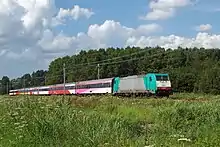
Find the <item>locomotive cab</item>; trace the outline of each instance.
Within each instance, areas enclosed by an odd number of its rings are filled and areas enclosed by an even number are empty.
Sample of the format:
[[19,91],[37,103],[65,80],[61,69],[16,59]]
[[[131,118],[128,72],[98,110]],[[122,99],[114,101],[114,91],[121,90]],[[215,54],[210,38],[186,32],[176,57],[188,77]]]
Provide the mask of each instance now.
[[168,95],[172,94],[171,81],[170,83],[169,75],[167,74],[155,74],[156,79],[157,91],[156,93],[159,95]]
[[168,74],[152,73],[148,73],[145,78],[146,87],[149,92],[154,95],[163,96],[161,95],[166,96],[170,96],[168,95],[172,94],[171,82],[170,81],[169,76]]

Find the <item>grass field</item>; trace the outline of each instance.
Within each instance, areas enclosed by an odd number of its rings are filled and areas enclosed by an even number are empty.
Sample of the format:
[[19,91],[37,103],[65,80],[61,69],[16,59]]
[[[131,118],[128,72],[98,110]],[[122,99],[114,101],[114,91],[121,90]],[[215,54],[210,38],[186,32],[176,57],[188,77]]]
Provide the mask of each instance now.
[[120,98],[108,96],[100,96],[82,97],[66,96],[63,100],[63,96],[39,97],[32,97],[24,96],[16,97],[2,96],[0,99],[0,146],[4,147],[17,146],[27,147],[30,146],[47,146],[94,147],[113,147],[132,146],[136,147],[153,146],[205,146],[219,146],[220,142],[219,133],[220,135],[220,96],[189,94],[175,94],[168,99],[166,98],[161,99],[149,98],[148,99]]

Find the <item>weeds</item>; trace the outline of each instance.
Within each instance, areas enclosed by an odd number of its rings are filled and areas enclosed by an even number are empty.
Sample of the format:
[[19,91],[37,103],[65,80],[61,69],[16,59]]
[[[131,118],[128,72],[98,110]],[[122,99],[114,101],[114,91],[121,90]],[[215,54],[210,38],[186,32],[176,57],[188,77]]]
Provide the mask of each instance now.
[[[213,97],[209,95],[199,96],[197,98],[195,94],[180,94],[172,96],[170,99],[129,99],[122,99],[110,96],[97,96],[83,97],[67,96],[64,100],[62,96],[40,97],[28,97],[24,96],[16,97],[4,97],[0,98],[0,146],[83,146],[87,147],[94,146],[133,146],[142,147],[150,145],[159,146],[217,146],[220,142],[218,135],[220,132],[220,105],[218,102],[218,96]],[[185,101],[189,99],[199,100],[202,99],[208,99],[208,101]],[[181,98],[181,102],[176,100]]]

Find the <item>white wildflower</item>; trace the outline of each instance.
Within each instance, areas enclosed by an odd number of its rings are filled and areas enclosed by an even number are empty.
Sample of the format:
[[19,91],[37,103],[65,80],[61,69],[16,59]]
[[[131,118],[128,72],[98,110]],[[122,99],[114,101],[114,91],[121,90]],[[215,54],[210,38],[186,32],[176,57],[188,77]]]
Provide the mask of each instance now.
[[16,116],[20,114],[17,112],[14,113],[10,115],[15,116]]
[[21,116],[20,119],[24,119],[25,117],[26,116]]
[[14,123],[14,125],[20,125],[20,123]]
[[154,147],[154,145],[149,145],[147,146],[143,146],[146,147]]
[[28,122],[26,121],[22,121],[23,124],[26,124]]
[[190,142],[191,140],[187,138],[181,138],[177,140],[180,141],[186,141]]
[[184,135],[174,134],[175,135],[171,135],[171,137],[179,137],[184,138]]

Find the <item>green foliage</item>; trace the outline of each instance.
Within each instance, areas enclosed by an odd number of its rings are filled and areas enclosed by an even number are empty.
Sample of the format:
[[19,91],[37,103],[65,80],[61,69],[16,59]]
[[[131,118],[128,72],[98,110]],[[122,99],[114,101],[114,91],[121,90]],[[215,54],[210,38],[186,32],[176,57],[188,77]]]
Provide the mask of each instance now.
[[10,80],[7,76],[3,76],[2,80],[0,80],[0,94],[8,94],[8,90],[15,89],[19,89],[25,87],[41,86],[45,85],[45,82],[46,78],[45,78],[47,71],[41,70],[37,70],[37,71],[32,73],[31,75],[29,74],[25,74],[20,78]]
[[[28,87],[45,85],[45,80],[47,85],[61,83],[63,82],[63,63],[66,63],[66,82],[72,82],[86,80],[97,79],[97,66],[100,62],[100,78],[104,78],[116,76],[123,76],[153,72],[169,73],[174,91],[185,92],[192,92],[203,93],[220,94],[220,77],[218,73],[220,72],[220,50],[214,49],[206,50],[202,48],[200,49],[194,48],[190,49],[188,48],[184,49],[180,47],[174,50],[169,49],[167,50],[159,47],[151,48],[128,47],[126,48],[111,48],[85,51],[81,51],[78,55],[68,56],[58,58],[51,62],[47,71],[40,70],[31,74],[26,74],[20,78],[11,80],[10,89],[20,88],[24,86]],[[0,93],[5,93],[5,88],[3,88]]]
[[10,87],[10,80],[7,76],[3,76],[1,80],[0,81],[0,94],[4,94],[7,93]]
[[[144,73],[153,72],[157,72],[166,73],[170,74],[172,85],[175,91],[184,92],[195,92],[216,94],[220,94],[220,82],[218,73],[220,72],[220,51],[215,49],[211,50],[197,49],[198,48],[189,49],[185,49],[179,48],[175,50],[169,50],[165,51],[165,49],[159,47],[155,48],[144,48],[144,49],[133,47],[134,48],[128,47],[124,49],[123,48],[119,49],[110,48],[97,50],[89,50],[88,52],[82,51],[79,55],[70,57],[59,58],[53,61],[49,67],[47,77],[57,77],[48,79],[48,84],[52,84],[62,82],[63,79],[62,74],[62,63],[68,63],[67,76],[67,81],[77,81],[82,80],[97,79],[97,64],[91,62],[98,62],[103,60],[107,60],[104,65],[100,65],[100,78],[103,78],[115,76],[124,76]],[[130,61],[122,62],[129,59],[135,59]],[[124,56],[122,58],[119,56]]]

